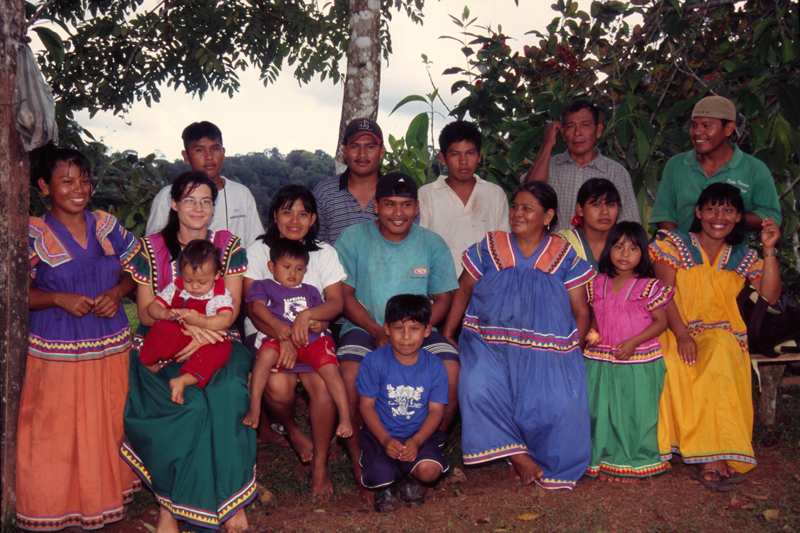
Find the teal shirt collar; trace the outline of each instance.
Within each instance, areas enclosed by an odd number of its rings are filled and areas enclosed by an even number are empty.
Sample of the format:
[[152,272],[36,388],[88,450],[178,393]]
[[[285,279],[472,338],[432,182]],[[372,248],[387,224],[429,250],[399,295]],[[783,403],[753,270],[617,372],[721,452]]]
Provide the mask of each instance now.
[[[734,152],[730,160],[713,175],[715,175],[727,170],[736,169],[741,163],[743,159],[743,154],[737,145],[733,144],[732,145]],[[702,168],[698,160],[696,150],[692,149],[684,160],[684,164],[688,166],[693,170],[705,175],[705,172]]]

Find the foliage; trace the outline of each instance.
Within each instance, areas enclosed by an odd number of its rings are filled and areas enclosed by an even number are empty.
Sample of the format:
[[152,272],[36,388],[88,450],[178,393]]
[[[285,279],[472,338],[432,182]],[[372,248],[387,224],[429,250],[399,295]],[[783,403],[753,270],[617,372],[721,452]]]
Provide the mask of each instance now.
[[[458,27],[467,67],[454,67],[444,72],[460,77],[452,86],[453,93],[465,88],[467,95],[451,113],[460,119],[468,115],[477,121],[486,138],[484,147],[489,175],[510,191],[529,166],[542,139],[543,129],[549,121],[558,119],[565,104],[577,98],[589,98],[603,110],[605,130],[598,144],[604,154],[620,161],[630,172],[643,218],[647,221],[665,163],[671,156],[692,148],[687,132],[691,108],[702,97],[713,94],[729,97],[737,104],[739,131],[736,141],[742,149],[765,162],[773,174],[783,206],[783,242],[793,244],[795,266],[798,259],[800,148],[800,43],[793,38],[798,34],[798,7],[789,0],[644,0],[591,2],[590,14],[580,10],[575,0],[558,0],[551,6],[558,14],[543,32],[528,32],[539,37],[538,45],[512,50],[509,37],[490,28],[478,28],[466,9],[460,18],[452,17]],[[554,151],[566,149],[561,140]]]
[[[162,86],[185,89],[187,93],[202,96],[207,90],[218,90],[233,96],[239,86],[237,71],[253,66],[258,69],[265,84],[276,81],[284,62],[295,67],[293,76],[305,83],[316,75],[338,82],[340,78],[339,63],[348,46],[349,10],[348,2],[327,3],[323,6],[304,0],[286,0],[274,3],[263,0],[161,0],[153,7],[147,8],[141,0],[40,0],[26,3],[29,30],[38,34],[47,49],[37,59],[57,99],[58,114],[69,117],[77,110],[125,112],[135,101],[159,102]],[[382,17],[381,38],[384,55],[392,51],[388,24],[393,10],[405,12],[415,22],[421,23],[423,0],[381,0]]]

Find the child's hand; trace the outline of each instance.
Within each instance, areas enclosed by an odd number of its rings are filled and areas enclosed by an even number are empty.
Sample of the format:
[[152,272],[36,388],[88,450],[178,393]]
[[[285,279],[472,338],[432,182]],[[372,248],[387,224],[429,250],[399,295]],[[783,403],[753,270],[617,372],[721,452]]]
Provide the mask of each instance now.
[[419,448],[417,442],[413,439],[408,439],[405,444],[404,449],[400,455],[399,460],[405,462],[411,462],[415,461],[418,454]]
[[179,319],[181,323],[191,325],[197,326],[199,321],[200,317],[205,317],[195,310],[191,309],[184,309],[185,312],[181,318]]
[[292,332],[291,327],[285,324],[281,323],[274,328],[277,340],[282,341],[286,341],[291,340]]
[[695,365],[697,353],[696,344],[693,338],[688,333],[676,339],[678,346],[678,352],[681,359],[685,363],[689,365]]
[[774,220],[770,218],[767,218],[762,221],[761,240],[765,252],[773,252],[776,244],[780,236],[780,231]]
[[601,343],[602,339],[598,331],[593,328],[589,330],[586,336],[586,346],[591,347],[597,346]]
[[295,319],[291,328],[291,336],[292,340],[296,346],[308,346],[308,335],[310,324],[310,311],[306,309],[297,314]]
[[183,318],[187,314],[189,310],[185,309],[167,309],[164,316],[166,320],[178,320]]
[[631,358],[637,345],[635,343],[632,338],[624,341],[617,346],[617,353],[614,359],[626,361]]
[[386,453],[390,458],[395,459],[400,459],[401,454],[407,448],[398,441],[390,436],[388,436],[382,444]]

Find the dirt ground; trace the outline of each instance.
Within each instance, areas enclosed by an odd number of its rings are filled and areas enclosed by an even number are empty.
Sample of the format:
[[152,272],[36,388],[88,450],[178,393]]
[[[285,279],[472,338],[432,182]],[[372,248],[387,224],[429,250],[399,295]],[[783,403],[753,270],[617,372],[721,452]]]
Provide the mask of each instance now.
[[[754,439],[758,467],[747,475],[748,480],[729,493],[712,492],[688,477],[687,468],[676,458],[666,474],[632,485],[611,484],[584,478],[573,492],[545,490],[537,487],[525,487],[510,479],[504,462],[465,468],[459,459],[458,426],[454,429],[455,442],[448,445],[447,457],[452,465],[447,477],[431,490],[424,506],[413,508],[399,507],[393,514],[381,515],[362,502],[356,490],[342,448],[337,445],[332,450],[331,472],[335,495],[330,501],[320,501],[309,496],[310,469],[301,464],[292,450],[276,444],[259,445],[258,482],[274,494],[274,503],[266,505],[257,500],[246,509],[253,532],[320,532],[324,531],[371,532],[412,532],[417,531],[492,532],[519,531],[610,532],[646,531],[650,532],[721,531],[770,532],[800,531],[800,387],[781,388],[778,397],[778,422],[774,433],[757,424]],[[124,521],[105,527],[105,533],[153,532],[158,509],[151,494],[144,490],[135,499]],[[467,480],[459,481],[456,469],[463,473]],[[297,412],[304,412],[301,400]]]

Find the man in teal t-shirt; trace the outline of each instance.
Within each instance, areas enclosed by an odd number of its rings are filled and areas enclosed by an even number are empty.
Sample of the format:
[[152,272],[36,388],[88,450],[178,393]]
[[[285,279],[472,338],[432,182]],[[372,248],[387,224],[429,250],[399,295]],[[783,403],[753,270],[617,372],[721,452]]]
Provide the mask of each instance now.
[[739,189],[744,200],[746,227],[748,231],[760,231],[764,218],[773,218],[779,226],[781,222],[780,204],[772,175],[766,165],[759,160],[742,152],[737,146],[730,143],[730,138],[735,130],[736,111],[733,102],[723,97],[711,96],[702,99],[696,105],[692,113],[690,135],[695,149],[672,157],[666,165],[649,222],[661,229],[689,231],[695,216],[695,206],[701,192],[710,184],[719,182],[731,184]]
[[[378,220],[364,222],[348,227],[334,244],[348,278],[343,282],[345,324],[342,330],[337,355],[340,361],[340,369],[347,391],[354,431],[360,426],[359,397],[355,384],[361,360],[377,348],[390,342],[384,328],[384,312],[389,298],[399,294],[424,295],[432,300],[431,325],[442,322],[449,311],[454,291],[458,287],[452,255],[445,241],[437,234],[412,223],[419,211],[416,182],[409,176],[398,171],[382,176],[376,187],[374,205]],[[457,350],[441,333],[432,332],[421,346],[443,360],[448,374],[448,403],[440,429],[446,431],[457,407],[457,386],[460,367]],[[372,495],[361,487],[360,449],[357,430],[352,437],[346,440],[352,468],[365,499]]]

